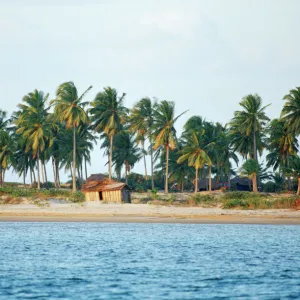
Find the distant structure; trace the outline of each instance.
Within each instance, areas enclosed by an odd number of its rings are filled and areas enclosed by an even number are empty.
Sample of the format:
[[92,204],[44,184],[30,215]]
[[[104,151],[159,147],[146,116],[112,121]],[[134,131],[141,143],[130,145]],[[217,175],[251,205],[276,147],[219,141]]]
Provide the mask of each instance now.
[[251,191],[252,189],[252,181],[247,177],[241,177],[237,176],[232,179],[231,180],[231,186],[237,190],[240,191]]
[[105,178],[103,174],[93,174],[87,179],[87,183],[83,184],[81,191],[85,194],[86,201],[102,201],[116,203],[131,203],[130,193],[130,189],[125,183],[119,182]]

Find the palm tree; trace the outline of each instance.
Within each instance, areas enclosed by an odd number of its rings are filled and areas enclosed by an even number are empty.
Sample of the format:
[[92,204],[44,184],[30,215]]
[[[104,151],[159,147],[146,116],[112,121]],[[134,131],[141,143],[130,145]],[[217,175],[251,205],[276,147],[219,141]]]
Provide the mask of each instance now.
[[286,127],[292,132],[296,135],[300,135],[300,87],[296,87],[295,89],[290,90],[289,94],[285,95],[283,99],[283,100],[287,100],[283,108],[281,113],[281,117],[282,121],[286,123]]
[[[297,154],[298,148],[298,143],[296,138],[294,132],[290,131],[283,120],[274,119],[272,120],[268,129],[269,136],[267,145],[269,146],[267,148],[269,152],[267,156],[266,155],[267,161],[267,167],[273,166],[273,170],[275,171],[279,168],[288,168],[289,156]],[[290,179],[288,179],[288,189],[291,189]]]
[[184,161],[188,160],[188,165],[194,167],[196,171],[195,182],[195,193],[199,192],[198,191],[198,172],[199,168],[203,168],[204,164],[211,166],[211,160],[207,154],[202,148],[199,142],[198,136],[194,133],[193,133],[188,142],[186,146],[185,145],[182,151],[182,154],[177,161],[179,164],[184,162]]
[[217,150],[217,171],[220,179],[222,178],[223,174],[227,177],[228,183],[228,187],[230,190],[230,178],[232,173],[233,173],[231,161],[235,162],[236,165],[238,165],[239,160],[233,149],[231,145],[231,141],[229,133],[229,131],[226,126],[222,126],[222,125],[218,123],[215,125],[219,128],[216,146]]
[[48,98],[49,94],[44,95],[43,91],[33,90],[35,91],[23,97],[24,104],[19,104],[20,111],[17,119],[15,122],[17,126],[16,134],[21,134],[26,140],[26,152],[32,150],[33,158],[37,158],[38,187],[40,190],[40,169],[39,167],[40,155],[45,149],[46,143],[52,144],[52,128],[56,126],[50,121],[48,110],[50,109],[46,105]]
[[[177,161],[182,154],[182,153],[184,142],[183,140],[179,140],[178,145],[176,149],[170,153],[169,166],[170,174],[169,178],[177,183],[178,186],[181,190],[181,192],[185,192],[184,191],[185,182],[194,180],[194,172],[190,166],[188,165],[188,161],[185,161],[180,164],[177,163]],[[161,162],[163,162],[163,166],[161,166],[164,170],[165,168],[165,159]]]
[[244,110],[239,111],[235,111],[234,116],[230,123],[231,129],[231,133],[233,138],[231,143],[235,146],[235,150],[239,150],[242,155],[250,154],[251,159],[257,160],[257,147],[261,148],[262,141],[261,140],[261,135],[266,125],[266,122],[270,120],[265,113],[265,109],[270,105],[262,106],[262,99],[256,94],[252,95],[250,94],[243,98],[240,104]]
[[98,93],[95,98],[93,102],[91,102],[91,107],[90,112],[92,120],[92,127],[96,132],[101,133],[105,133],[108,137],[110,142],[109,161],[109,179],[113,178],[112,177],[112,173],[113,141],[114,137],[122,128],[122,124],[125,123],[128,110],[123,104],[124,98],[126,94],[124,92],[120,98],[116,90],[110,87],[106,87],[103,91]]
[[175,117],[175,106],[174,102],[164,100],[159,103],[155,105],[154,116],[153,128],[154,130],[153,134],[155,138],[154,150],[161,146],[165,148],[166,154],[166,163],[165,186],[165,193],[168,193],[168,170],[169,152],[170,148],[172,151],[175,147],[176,141],[176,131],[174,125],[178,118],[183,115],[186,111]]
[[294,155],[289,157],[289,167],[285,169],[285,173],[286,173],[289,175],[295,177],[293,178],[297,178],[298,186],[297,191],[297,195],[300,195],[300,158],[298,155]]
[[113,147],[113,163],[118,174],[121,170],[123,165],[125,166],[125,179],[127,185],[128,183],[128,175],[134,166],[140,159],[142,155],[141,149],[137,147],[133,137],[126,129],[116,135]]
[[50,102],[55,105],[54,113],[58,118],[61,123],[64,122],[67,129],[73,128],[73,179],[72,177],[73,185],[73,192],[76,192],[76,129],[82,121],[84,123],[88,122],[88,117],[84,109],[88,102],[84,102],[82,101],[87,92],[93,87],[91,85],[82,95],[78,96],[78,92],[76,87],[73,82],[65,82],[60,85],[57,89],[56,94],[56,98]]
[[7,132],[6,135],[2,135],[0,143],[2,145],[0,148],[0,166],[1,172],[0,183],[0,187],[2,187],[4,183],[5,173],[8,168],[15,163],[15,143],[12,137]]
[[272,174],[272,178],[274,182],[275,187],[275,191],[278,192],[282,190],[284,185],[284,177],[281,173],[277,172],[273,175]]
[[150,98],[146,97],[141,99],[138,103],[137,102],[131,111],[129,118],[130,128],[132,132],[136,133],[136,140],[138,145],[140,141],[142,146],[144,159],[145,177],[147,180],[147,175],[146,156],[147,152],[145,150],[144,145],[146,138],[149,138],[150,145],[151,165],[151,173],[152,191],[154,188],[153,165],[153,147],[152,134],[153,126],[154,110],[155,102],[153,104]]
[[[2,149],[7,145],[7,141],[9,138],[9,134],[7,128],[9,122],[10,121],[6,119],[7,117],[7,113],[4,111],[0,109],[0,152],[4,151]],[[2,166],[2,162],[0,160],[0,187],[2,187],[4,174],[5,171]]]
[[249,177],[252,181],[253,188],[253,192],[258,192],[257,185],[257,176],[260,167],[256,159],[248,159],[242,166],[241,171],[241,175],[245,175]]

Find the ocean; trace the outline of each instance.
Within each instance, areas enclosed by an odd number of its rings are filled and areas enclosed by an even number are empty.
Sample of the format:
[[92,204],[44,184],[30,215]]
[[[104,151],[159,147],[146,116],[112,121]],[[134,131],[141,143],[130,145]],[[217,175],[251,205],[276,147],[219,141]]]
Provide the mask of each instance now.
[[300,299],[300,226],[288,225],[242,225],[166,224],[108,223],[2,222],[0,226],[0,299],[156,299]]

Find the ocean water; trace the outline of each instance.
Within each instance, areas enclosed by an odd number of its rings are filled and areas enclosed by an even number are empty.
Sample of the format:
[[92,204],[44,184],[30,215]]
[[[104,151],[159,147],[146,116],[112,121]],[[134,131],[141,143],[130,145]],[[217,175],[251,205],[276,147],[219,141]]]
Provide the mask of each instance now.
[[0,223],[0,299],[218,299],[300,299],[300,226],[246,225],[158,224],[70,223],[15,223]]

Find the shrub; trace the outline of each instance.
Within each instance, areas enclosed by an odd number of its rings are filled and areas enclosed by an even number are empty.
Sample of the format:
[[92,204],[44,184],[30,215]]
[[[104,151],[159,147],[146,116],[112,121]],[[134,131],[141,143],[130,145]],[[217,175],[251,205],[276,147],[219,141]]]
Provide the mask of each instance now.
[[153,200],[157,200],[158,198],[158,194],[157,196],[158,190],[156,188],[152,190],[148,190],[148,192],[150,195],[150,196]]
[[229,192],[225,193],[224,192],[223,199],[242,199],[257,198],[266,197],[266,194],[256,193],[245,191],[232,191],[234,192]]
[[191,205],[200,205],[211,206],[215,206],[217,203],[217,201],[214,196],[210,195],[202,195],[198,193],[189,198],[188,203]]

